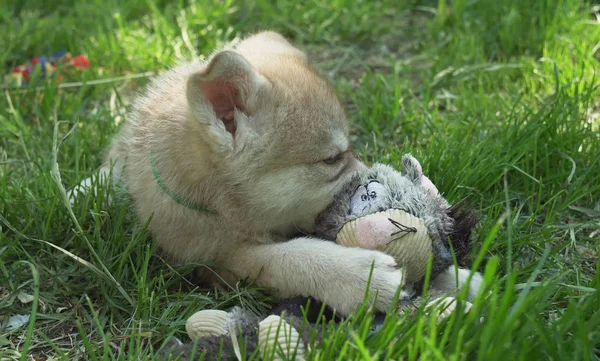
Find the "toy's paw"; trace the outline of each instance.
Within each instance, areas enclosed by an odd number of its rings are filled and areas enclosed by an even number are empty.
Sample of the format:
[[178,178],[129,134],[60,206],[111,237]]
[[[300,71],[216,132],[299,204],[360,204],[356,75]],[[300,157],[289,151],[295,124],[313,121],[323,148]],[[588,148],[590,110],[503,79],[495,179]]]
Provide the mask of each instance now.
[[461,291],[468,286],[467,301],[473,301],[483,287],[484,283],[483,276],[478,272],[473,272],[469,269],[459,268],[455,269],[455,266],[451,266],[443,272],[435,279],[431,283],[431,288],[446,293]]
[[261,356],[265,357],[270,356],[272,360],[276,361],[281,360],[302,360],[305,352],[304,345],[299,333],[294,327],[279,316],[271,315],[259,323],[258,330],[258,345],[260,350]]
[[[376,297],[373,304],[377,311],[387,311],[392,304],[398,290],[403,284],[404,271],[398,266],[394,258],[382,252],[357,248],[346,248],[343,257],[335,261],[336,273],[331,285],[326,291],[326,297],[325,302],[332,308],[344,316],[357,309],[363,303],[368,285],[372,297]],[[410,297],[403,289],[400,293],[400,299]]]
[[[458,308],[457,301],[456,297],[442,297],[433,300],[428,303],[425,307],[425,312],[428,314],[436,314],[439,322],[448,317]],[[466,313],[471,309],[472,305],[469,301],[464,301],[464,306],[462,309]]]
[[190,339],[194,340],[195,339],[207,336],[219,336],[227,334],[230,321],[230,314],[221,310],[202,310],[189,317],[186,323],[186,330]]

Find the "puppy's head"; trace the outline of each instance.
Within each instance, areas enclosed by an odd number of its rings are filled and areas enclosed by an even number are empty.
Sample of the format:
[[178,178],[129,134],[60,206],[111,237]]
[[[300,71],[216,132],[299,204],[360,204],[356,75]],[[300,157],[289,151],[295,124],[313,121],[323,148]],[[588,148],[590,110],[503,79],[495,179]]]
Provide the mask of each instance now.
[[191,120],[202,127],[204,141],[208,144],[214,164],[224,178],[222,184],[236,201],[238,207],[252,213],[247,216],[260,220],[266,229],[286,234],[295,231],[312,231],[316,217],[332,200],[344,183],[346,177],[364,166],[353,154],[349,145],[347,119],[334,87],[310,65],[304,53],[293,46],[277,33],[263,32],[246,39],[233,48],[216,53],[203,70],[191,76],[187,84],[187,96]]

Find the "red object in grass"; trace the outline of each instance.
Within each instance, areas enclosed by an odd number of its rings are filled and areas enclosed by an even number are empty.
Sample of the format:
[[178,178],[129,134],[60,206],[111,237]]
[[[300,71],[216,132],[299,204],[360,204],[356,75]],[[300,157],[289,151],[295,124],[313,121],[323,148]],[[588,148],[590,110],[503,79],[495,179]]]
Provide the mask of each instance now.
[[79,55],[75,57],[74,57],[72,61],[72,62],[76,69],[87,68],[89,68],[89,61],[85,56]]
[[16,67],[15,67],[12,72],[13,73],[21,74],[24,80],[26,80],[29,78],[30,68],[24,65],[20,65]]
[[65,68],[68,68],[72,66],[77,70],[89,69],[90,65],[88,58],[82,55],[78,55],[74,57],[68,52],[61,51],[49,57],[42,56],[32,58],[30,63],[27,65],[20,65],[14,68],[10,74],[6,75],[4,81],[12,86],[19,87],[26,86],[35,68],[40,67],[40,77],[47,78],[51,76],[56,76],[58,81],[62,80],[63,76],[57,72],[57,65],[60,63],[66,64]]

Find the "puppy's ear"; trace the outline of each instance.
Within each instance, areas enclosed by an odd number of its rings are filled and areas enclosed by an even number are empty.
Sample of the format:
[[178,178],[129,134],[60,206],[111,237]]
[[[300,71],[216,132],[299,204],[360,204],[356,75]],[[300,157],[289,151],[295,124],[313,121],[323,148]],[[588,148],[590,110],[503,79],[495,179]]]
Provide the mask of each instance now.
[[216,128],[221,131],[229,133],[231,139],[236,137],[236,112],[248,114],[248,98],[268,82],[263,76],[259,74],[243,56],[230,50],[224,50],[215,55],[203,71],[195,73],[188,79],[186,92],[187,100],[191,110],[198,120]]
[[427,190],[432,196],[439,195],[439,191],[429,178],[424,175],[420,163],[413,157],[409,154],[403,155],[403,162],[404,172],[406,176],[414,183],[421,186]]
[[264,54],[275,54],[293,56],[302,60],[307,61],[307,57],[305,53],[291,44],[285,37],[278,33],[273,31],[261,31],[245,39],[236,46],[236,49],[243,53],[246,52],[254,52],[259,51]]

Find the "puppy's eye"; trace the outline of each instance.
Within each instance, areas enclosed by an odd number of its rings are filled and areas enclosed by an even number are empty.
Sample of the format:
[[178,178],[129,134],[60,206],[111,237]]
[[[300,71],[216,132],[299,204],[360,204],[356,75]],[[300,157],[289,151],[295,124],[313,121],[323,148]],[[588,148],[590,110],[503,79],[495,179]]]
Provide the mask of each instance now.
[[326,164],[329,165],[333,165],[337,163],[341,158],[341,154],[338,154],[338,155],[328,158],[322,161]]

